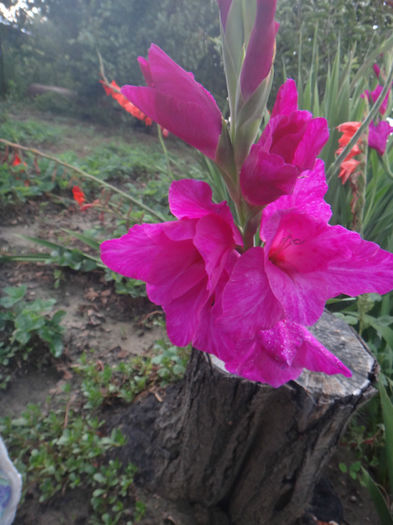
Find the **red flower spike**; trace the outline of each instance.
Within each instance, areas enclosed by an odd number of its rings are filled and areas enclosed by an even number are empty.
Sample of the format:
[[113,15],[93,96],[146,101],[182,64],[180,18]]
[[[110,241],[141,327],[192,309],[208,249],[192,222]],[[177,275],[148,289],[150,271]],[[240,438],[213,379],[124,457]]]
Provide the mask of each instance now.
[[74,186],[72,189],[73,196],[75,201],[80,205],[78,206],[82,206],[86,199],[84,193],[79,186]]
[[16,152],[14,155],[14,157],[12,162],[12,166],[14,166],[15,167],[20,165],[21,163],[22,165],[22,161]]
[[[344,185],[350,177],[356,170],[361,161],[354,158],[357,155],[361,153],[361,139],[359,139],[341,164],[340,168],[339,177]],[[337,127],[338,131],[343,133],[338,142],[341,147],[337,149],[336,154],[339,155],[352,138],[361,125],[361,122],[344,122]]]
[[[101,85],[102,84],[106,94],[116,100],[120,106],[137,119],[141,120],[145,120],[145,115],[120,92],[120,86],[113,80],[109,86],[104,80],[100,80]],[[152,124],[152,120],[150,118],[149,121],[145,121],[145,124],[148,126]]]

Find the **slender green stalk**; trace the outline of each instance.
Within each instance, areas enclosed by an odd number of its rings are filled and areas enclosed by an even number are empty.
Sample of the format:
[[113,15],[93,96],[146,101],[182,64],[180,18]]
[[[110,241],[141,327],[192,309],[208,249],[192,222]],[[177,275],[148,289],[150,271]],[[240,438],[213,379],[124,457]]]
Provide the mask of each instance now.
[[175,181],[175,177],[172,171],[170,166],[170,162],[169,158],[168,151],[164,142],[162,133],[160,125],[157,124],[157,128],[159,141],[163,151],[166,163],[167,169],[167,174],[173,182],[174,179]]
[[375,117],[378,111],[390,89],[393,79],[393,61],[391,67],[389,74],[385,83],[383,89],[375,103],[370,110],[367,116],[357,131],[347,145],[336,159],[329,168],[327,173],[328,179],[334,175],[338,170],[341,164],[350,152],[357,142],[359,138]]
[[38,156],[54,161],[54,162],[76,172],[82,177],[86,179],[91,180],[98,184],[111,190],[146,211],[153,216],[163,222],[167,220],[164,216],[137,199],[109,183],[105,182],[81,169],[68,163],[63,161],[57,157],[44,153],[39,150],[21,145],[17,143],[13,143],[7,140],[0,138],[0,142],[11,147],[32,153]]

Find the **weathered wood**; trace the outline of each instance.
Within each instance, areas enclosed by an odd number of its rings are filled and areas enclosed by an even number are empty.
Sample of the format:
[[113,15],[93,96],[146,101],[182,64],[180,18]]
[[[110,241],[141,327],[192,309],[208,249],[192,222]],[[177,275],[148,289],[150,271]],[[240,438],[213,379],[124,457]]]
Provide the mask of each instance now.
[[27,92],[29,96],[33,97],[44,94],[48,93],[52,93],[58,95],[68,98],[72,98],[76,97],[76,91],[66,88],[57,86],[47,85],[37,83],[33,83],[28,86]]
[[360,404],[368,400],[375,392],[372,384],[376,371],[375,360],[355,334],[345,323],[326,313],[313,329],[314,334],[354,372],[352,378],[304,372],[299,379],[277,389],[258,383],[249,381],[227,373],[219,361],[200,352],[193,351],[184,381],[168,389],[164,402],[159,404],[152,396],[137,404],[118,421],[128,437],[128,443],[121,453],[124,460],[133,461],[139,468],[139,482],[151,490],[173,501],[185,501],[205,509],[204,517],[195,522],[208,525],[230,523],[236,525],[293,525],[304,513],[322,469],[331,456],[350,417]]

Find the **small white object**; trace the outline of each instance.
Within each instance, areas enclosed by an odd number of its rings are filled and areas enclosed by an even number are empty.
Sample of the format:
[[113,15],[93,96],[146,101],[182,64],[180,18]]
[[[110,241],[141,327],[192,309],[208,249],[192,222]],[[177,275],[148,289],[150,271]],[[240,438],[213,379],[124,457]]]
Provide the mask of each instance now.
[[18,504],[21,496],[22,482],[21,476],[14,466],[8,455],[7,450],[0,436],[0,525],[9,525],[13,522]]

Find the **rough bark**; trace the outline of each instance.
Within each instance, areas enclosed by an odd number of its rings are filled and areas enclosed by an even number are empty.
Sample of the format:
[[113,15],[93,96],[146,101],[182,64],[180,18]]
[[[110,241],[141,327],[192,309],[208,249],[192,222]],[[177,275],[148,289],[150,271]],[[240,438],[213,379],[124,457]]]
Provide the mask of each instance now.
[[300,378],[277,389],[228,374],[217,361],[198,351],[193,351],[184,381],[168,389],[164,401],[160,403],[151,396],[137,404],[117,422],[128,437],[128,444],[121,452],[123,460],[132,461],[139,467],[139,480],[141,484],[164,497],[175,501],[191,503],[206,511],[195,523],[247,525],[292,525],[304,514],[323,467],[328,462],[349,419],[358,406],[369,399],[375,391],[372,385],[377,363],[348,325],[326,313],[313,331],[323,344],[337,355],[353,372],[352,378],[304,372]]

